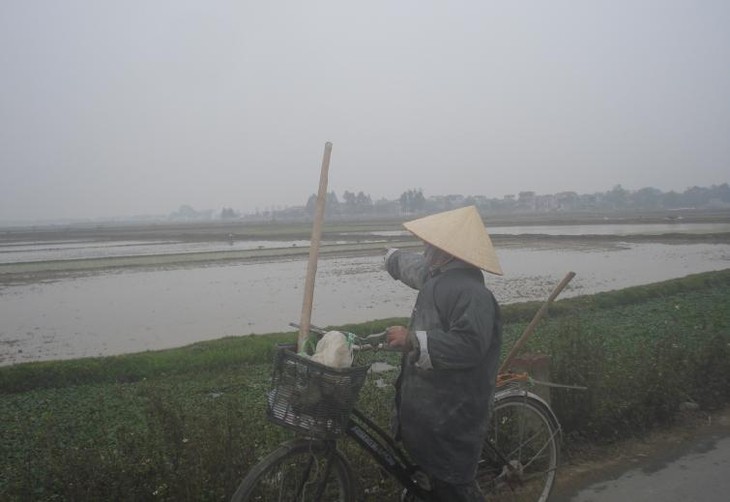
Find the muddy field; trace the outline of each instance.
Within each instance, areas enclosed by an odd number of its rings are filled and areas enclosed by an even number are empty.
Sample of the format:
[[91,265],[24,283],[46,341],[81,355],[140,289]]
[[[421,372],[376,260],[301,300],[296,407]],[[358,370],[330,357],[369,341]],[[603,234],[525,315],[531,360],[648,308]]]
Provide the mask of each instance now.
[[[304,225],[272,228],[264,225],[229,232],[196,231],[185,225],[162,237],[148,227],[118,231],[85,229],[30,232],[20,236],[17,231],[0,240],[0,254],[16,252],[17,257],[0,262],[0,364],[123,353],[166,348],[224,336],[288,330],[288,322],[299,320],[308,252]],[[606,231],[607,225],[583,227],[578,235],[573,225],[539,234],[541,227],[522,233],[500,234],[498,227],[491,231],[505,272],[505,277],[487,276],[487,282],[501,303],[544,299],[569,270],[578,273],[563,296],[589,294],[730,267],[730,231],[728,222],[697,222],[711,227],[690,226],[679,232],[653,231],[667,222],[636,221],[631,232]],[[417,242],[402,234],[397,223],[360,225],[331,226],[326,230],[316,281],[313,323],[327,325],[409,315],[416,293],[393,280],[381,269],[384,248],[418,246]],[[138,253],[134,246],[160,246],[161,252]],[[80,250],[86,257],[70,256],[68,249]],[[27,259],[35,252],[44,252],[44,259]],[[234,244],[241,241],[271,243],[251,245]],[[122,250],[109,254],[110,247]]]

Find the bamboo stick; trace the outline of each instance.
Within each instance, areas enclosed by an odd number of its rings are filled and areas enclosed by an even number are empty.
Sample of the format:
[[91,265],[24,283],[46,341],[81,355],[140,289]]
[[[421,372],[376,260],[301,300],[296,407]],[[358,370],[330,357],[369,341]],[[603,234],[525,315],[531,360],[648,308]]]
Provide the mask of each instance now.
[[554,300],[573,278],[576,274],[571,271],[564,278],[556,287],[546,301],[541,307],[525,330],[506,357],[499,369],[499,374],[508,371],[513,360],[531,335],[538,323],[547,312],[549,306]]
[[304,295],[301,314],[297,348],[298,351],[303,351],[309,332],[313,302],[313,298],[315,279],[317,268],[319,250],[327,195],[328,173],[332,147],[332,143],[328,141],[325,145],[321,169],[319,186],[310,244],[309,258],[305,282]]

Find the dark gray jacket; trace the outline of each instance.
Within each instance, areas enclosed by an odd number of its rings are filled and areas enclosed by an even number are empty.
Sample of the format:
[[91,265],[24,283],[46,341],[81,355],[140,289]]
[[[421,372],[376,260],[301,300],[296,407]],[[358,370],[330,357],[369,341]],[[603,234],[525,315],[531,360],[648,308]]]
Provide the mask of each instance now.
[[386,267],[391,276],[418,290],[419,294],[410,320],[409,331],[416,333],[419,348],[403,357],[401,371],[397,384],[396,403],[399,433],[405,447],[415,462],[429,474],[448,483],[467,483],[473,480],[485,436],[498,367],[501,341],[501,328],[499,307],[492,294],[485,286],[482,271],[456,259],[434,272],[430,271],[422,255],[397,250],[387,258]]

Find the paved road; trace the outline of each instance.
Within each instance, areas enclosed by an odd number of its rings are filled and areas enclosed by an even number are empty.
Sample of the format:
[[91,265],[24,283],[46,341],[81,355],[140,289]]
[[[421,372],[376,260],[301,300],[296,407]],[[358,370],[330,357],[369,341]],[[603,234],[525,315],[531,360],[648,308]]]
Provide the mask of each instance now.
[[574,484],[554,497],[554,502],[730,502],[730,425],[724,420],[715,426],[701,429],[678,444],[660,445],[651,453],[628,459],[623,466],[613,466],[605,472],[594,473],[589,480]]

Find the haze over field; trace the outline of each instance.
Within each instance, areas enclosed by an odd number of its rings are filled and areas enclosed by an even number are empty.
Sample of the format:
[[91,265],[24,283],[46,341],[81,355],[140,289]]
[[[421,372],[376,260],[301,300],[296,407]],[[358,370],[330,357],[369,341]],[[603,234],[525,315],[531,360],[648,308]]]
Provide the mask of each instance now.
[[6,0],[0,4],[0,221],[94,218],[141,214],[167,214],[186,203],[198,209],[228,207],[245,212],[277,206],[304,204],[317,187],[324,142],[334,142],[329,189],[395,199],[407,188],[421,188],[427,195],[456,193],[494,197],[530,190],[538,193],[606,191],[618,183],[630,191],[650,186],[666,191],[726,183],[730,160],[730,3],[723,1],[646,0],[519,2],[397,0],[354,3],[330,0],[256,2],[251,0],[206,2],[183,0],[100,2],[93,0]]

